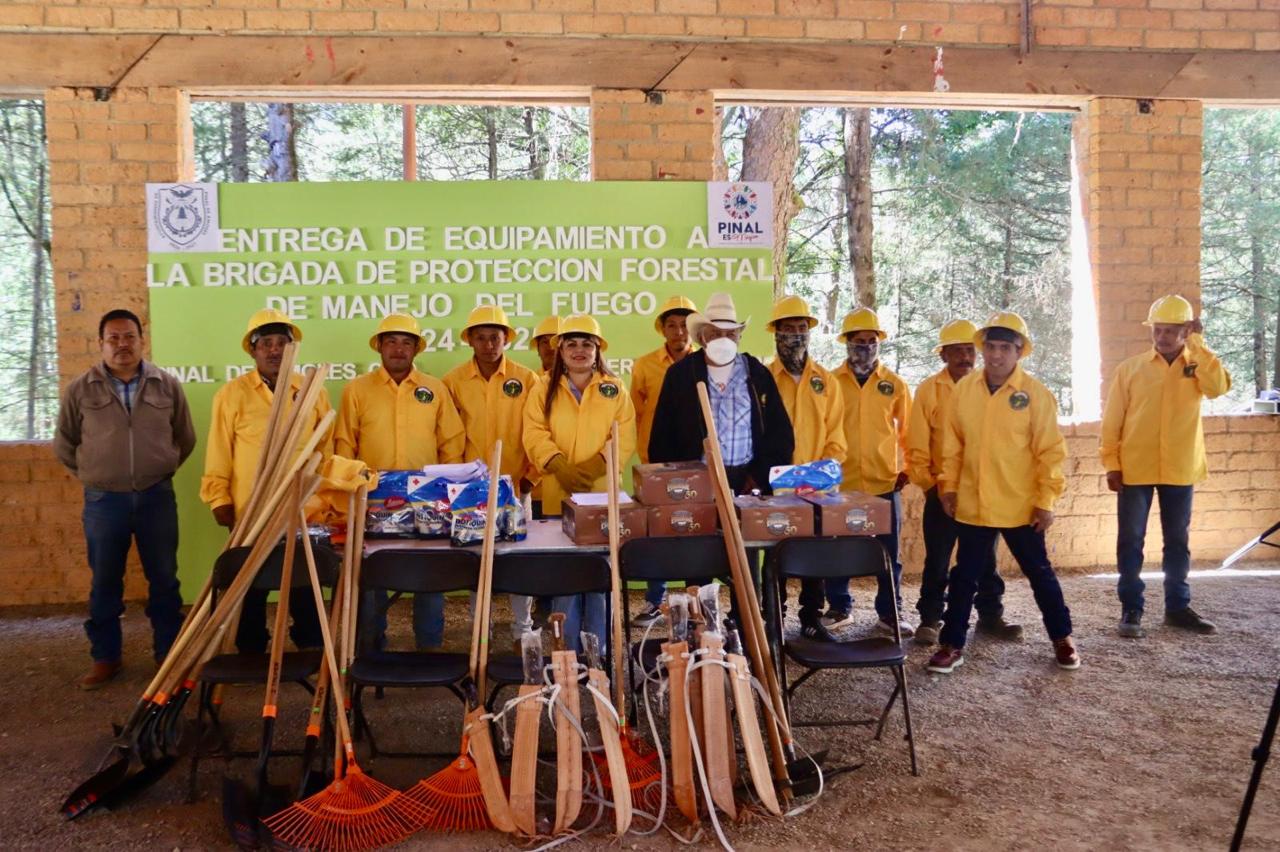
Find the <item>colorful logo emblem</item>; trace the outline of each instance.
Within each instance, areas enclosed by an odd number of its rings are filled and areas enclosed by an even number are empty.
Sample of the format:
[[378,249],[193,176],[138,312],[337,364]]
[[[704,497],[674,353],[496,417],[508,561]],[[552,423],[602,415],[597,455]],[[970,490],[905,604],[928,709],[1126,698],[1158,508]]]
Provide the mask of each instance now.
[[503,383],[502,389],[505,395],[512,398],[517,397],[523,392],[523,385],[521,381],[517,379],[510,379]]
[[619,392],[618,385],[611,382],[603,382],[600,386],[600,394],[607,399],[611,399],[617,396]]
[[894,392],[894,386],[889,380],[882,380],[877,385],[877,390],[883,395],[888,396],[892,396]]
[[1189,378],[1195,378],[1197,367],[1197,363],[1191,363],[1183,367],[1183,376]]
[[414,391],[414,396],[417,401],[424,404],[432,402],[434,398],[434,393],[430,388],[423,386],[417,386]]
[[1022,410],[1028,407],[1030,400],[1028,394],[1022,391],[1016,391],[1009,397],[1009,405],[1014,410]]
[[810,385],[813,391],[817,394],[822,394],[825,390],[825,383],[821,377],[817,376],[813,376],[810,380]]
[[731,183],[724,193],[722,201],[725,212],[732,220],[746,220],[756,213],[759,205],[759,200],[756,193],[748,183]]

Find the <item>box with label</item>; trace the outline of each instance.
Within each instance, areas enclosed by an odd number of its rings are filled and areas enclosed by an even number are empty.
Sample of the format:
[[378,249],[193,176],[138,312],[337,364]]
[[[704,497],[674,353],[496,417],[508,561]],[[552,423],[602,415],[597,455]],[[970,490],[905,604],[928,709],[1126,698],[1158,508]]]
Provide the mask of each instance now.
[[642,503],[650,507],[666,504],[695,503],[712,503],[714,499],[710,474],[705,464],[701,462],[639,464],[633,467],[633,481],[637,499]]
[[[607,494],[576,494],[563,502],[562,513],[562,527],[565,535],[578,545],[592,545],[609,544]],[[630,500],[624,493],[620,498],[619,512],[620,522],[619,542],[646,536],[647,514],[644,507]]]
[[647,535],[651,537],[662,537],[713,534],[717,531],[717,511],[714,503],[691,502],[682,504],[645,505],[647,517]]
[[801,499],[813,504],[817,517],[817,534],[825,536],[876,535],[888,534],[891,530],[891,503],[886,499],[857,492],[842,492],[835,494],[816,494],[804,495]]
[[812,536],[814,532],[814,507],[804,500],[793,496],[762,496],[742,495],[734,498],[735,508],[740,519],[743,539],[747,541],[763,541],[800,536]]

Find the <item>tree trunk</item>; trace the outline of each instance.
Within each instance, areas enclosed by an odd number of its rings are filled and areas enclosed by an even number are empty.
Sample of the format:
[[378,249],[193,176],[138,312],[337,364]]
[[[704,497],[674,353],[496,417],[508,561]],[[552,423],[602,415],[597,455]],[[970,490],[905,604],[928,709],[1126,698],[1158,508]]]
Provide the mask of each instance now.
[[266,166],[266,180],[276,182],[298,181],[298,172],[296,156],[296,127],[294,105],[290,103],[273,103],[268,105],[267,114],[267,136],[268,152]]
[[733,107],[727,108],[719,106],[715,108],[715,132],[713,140],[713,160],[712,181],[728,181],[728,168],[724,150],[724,127],[731,119]]
[[1269,388],[1268,380],[1266,343],[1267,306],[1265,295],[1265,262],[1262,248],[1255,234],[1251,239],[1251,278],[1250,285],[1253,315],[1253,368],[1256,397]]
[[546,168],[546,161],[541,149],[540,138],[535,125],[534,107],[526,107],[523,111],[523,119],[527,140],[527,149],[529,157],[529,166],[530,178],[534,180],[545,180]]
[[773,289],[775,300],[786,293],[786,261],[790,222],[797,211],[794,200],[794,171],[799,149],[799,129],[801,109],[786,107],[770,107],[751,110],[743,145],[742,178],[743,182],[770,181],[773,187],[773,217],[774,239],[773,244],[774,276]]
[[[842,257],[840,251],[833,252],[831,267],[831,287],[826,296],[825,315],[829,326],[838,329],[838,310],[841,287]],[[844,224],[846,216],[845,205],[845,194],[841,191],[840,196],[841,214],[833,221],[832,232],[833,245],[839,247],[844,242]]]
[[871,172],[871,133],[870,110],[863,108],[848,108],[843,110],[844,161],[843,184],[849,258],[853,279],[855,305],[875,307],[877,300],[875,273],[873,258],[873,218]]
[[232,182],[247,182],[249,178],[246,105],[242,102],[231,102],[230,107],[230,154],[229,158],[230,176]]
[[[43,370],[43,337],[42,333],[46,268],[45,259],[46,224],[45,219],[46,169],[42,152],[35,166],[36,179],[33,195],[31,222],[34,233],[31,238],[32,256],[31,300],[32,312],[28,363],[25,436],[28,441],[36,438],[36,412]],[[43,109],[31,111],[39,114],[39,133],[31,138],[44,139]]]
[[1001,308],[1006,311],[1011,306],[1013,286],[1013,234],[1012,227],[1006,223],[1002,226],[1003,230],[1003,257],[1001,277]]
[[1273,366],[1272,387],[1280,388],[1280,284],[1278,284],[1275,296],[1276,307],[1275,320],[1273,354]]
[[484,128],[486,133],[487,148],[488,156],[487,160],[488,170],[488,180],[496,180],[498,176],[498,138],[495,113],[495,107],[483,107]]

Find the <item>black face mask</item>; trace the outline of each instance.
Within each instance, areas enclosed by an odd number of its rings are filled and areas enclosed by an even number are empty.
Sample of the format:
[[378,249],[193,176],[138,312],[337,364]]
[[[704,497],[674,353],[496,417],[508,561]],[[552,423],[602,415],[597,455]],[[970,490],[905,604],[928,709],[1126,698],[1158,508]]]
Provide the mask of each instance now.
[[786,370],[792,374],[798,374],[802,372],[807,359],[807,353],[808,333],[791,333],[775,332],[775,339],[776,350],[780,361]]

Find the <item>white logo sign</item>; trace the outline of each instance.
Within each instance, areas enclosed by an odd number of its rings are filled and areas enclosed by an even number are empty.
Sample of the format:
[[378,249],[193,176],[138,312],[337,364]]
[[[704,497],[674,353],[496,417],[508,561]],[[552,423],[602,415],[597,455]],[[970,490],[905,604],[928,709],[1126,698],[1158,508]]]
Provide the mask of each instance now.
[[147,183],[146,196],[148,235],[148,251],[153,252],[214,252],[221,251],[217,183]]
[[773,195],[771,182],[708,182],[707,189],[708,224],[707,242],[710,247],[728,247],[739,248],[750,247],[773,248]]

